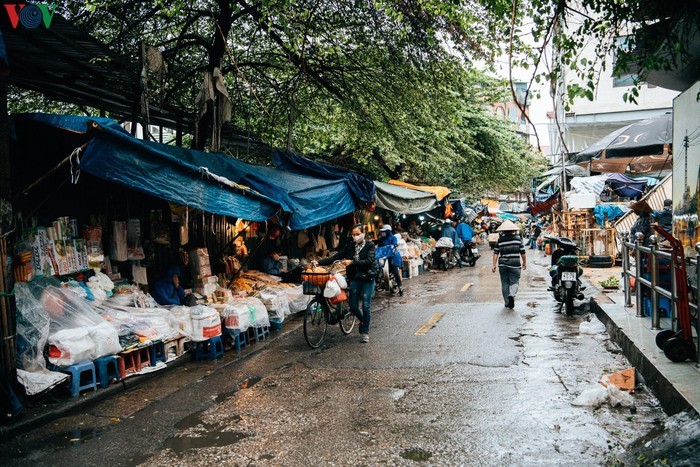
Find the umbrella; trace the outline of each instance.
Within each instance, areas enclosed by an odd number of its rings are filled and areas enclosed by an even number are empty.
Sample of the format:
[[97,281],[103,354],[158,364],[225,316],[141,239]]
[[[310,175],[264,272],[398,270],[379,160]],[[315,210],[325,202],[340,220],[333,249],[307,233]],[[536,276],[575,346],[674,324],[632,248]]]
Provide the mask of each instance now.
[[624,173],[629,166],[631,172],[638,173],[669,169],[672,164],[672,158],[669,151],[672,140],[672,114],[668,113],[662,115],[646,119],[626,126],[609,134],[576,155],[576,162],[591,161],[591,170],[598,172],[613,172]]

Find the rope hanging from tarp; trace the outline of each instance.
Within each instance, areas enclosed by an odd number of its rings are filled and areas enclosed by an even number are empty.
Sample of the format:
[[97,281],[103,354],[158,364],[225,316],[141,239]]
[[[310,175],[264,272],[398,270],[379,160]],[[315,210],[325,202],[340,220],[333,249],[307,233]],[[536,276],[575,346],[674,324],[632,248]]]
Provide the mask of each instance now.
[[74,186],[77,184],[80,176],[80,154],[84,148],[82,146],[73,150],[68,159],[70,164],[70,168],[71,182]]

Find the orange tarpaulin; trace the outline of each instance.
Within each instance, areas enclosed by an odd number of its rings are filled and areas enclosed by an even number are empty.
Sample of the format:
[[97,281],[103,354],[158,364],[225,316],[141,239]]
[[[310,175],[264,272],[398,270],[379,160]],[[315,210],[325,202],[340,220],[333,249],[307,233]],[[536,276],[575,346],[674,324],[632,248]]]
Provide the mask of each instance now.
[[448,196],[451,192],[451,190],[445,187],[439,186],[419,186],[397,180],[389,180],[388,183],[391,184],[417,190],[429,192],[435,194],[438,200],[439,201]]

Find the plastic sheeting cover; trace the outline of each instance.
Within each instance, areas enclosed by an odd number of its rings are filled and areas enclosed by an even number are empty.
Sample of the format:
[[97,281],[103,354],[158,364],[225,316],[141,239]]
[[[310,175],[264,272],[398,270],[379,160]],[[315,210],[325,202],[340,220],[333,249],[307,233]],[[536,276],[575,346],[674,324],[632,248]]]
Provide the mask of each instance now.
[[294,153],[276,150],[271,158],[274,166],[280,169],[291,172],[304,175],[310,175],[318,178],[336,180],[342,179],[346,181],[354,196],[361,202],[370,203],[374,202],[375,192],[375,184],[372,180],[357,173],[346,169],[316,162]]
[[377,181],[375,181],[376,189],[376,203],[378,207],[403,214],[417,214],[431,211],[439,206],[438,201],[434,193],[423,191]]

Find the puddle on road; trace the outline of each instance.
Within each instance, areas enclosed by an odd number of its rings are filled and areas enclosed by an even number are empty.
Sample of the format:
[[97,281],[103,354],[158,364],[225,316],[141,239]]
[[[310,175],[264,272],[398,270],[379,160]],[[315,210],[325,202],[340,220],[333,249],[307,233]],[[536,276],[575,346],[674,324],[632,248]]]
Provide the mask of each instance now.
[[208,431],[205,435],[196,437],[172,437],[166,440],[164,444],[164,448],[180,454],[190,449],[197,449],[213,447],[222,447],[234,444],[252,435],[239,432],[228,432]]
[[416,448],[412,449],[406,450],[399,455],[403,458],[409,460],[420,462],[427,462],[432,457],[432,453],[428,451],[424,450],[420,448]]
[[236,394],[239,390],[244,389],[249,389],[262,380],[262,377],[258,376],[253,376],[244,380],[235,388],[229,391],[218,394],[214,399],[214,403],[221,403]]
[[99,439],[103,432],[102,428],[77,428],[70,431],[56,434],[56,435],[45,437],[34,443],[17,446],[17,449],[8,449],[0,452],[0,463],[5,464],[18,459],[34,460],[42,458],[45,454],[79,446],[94,439]]

